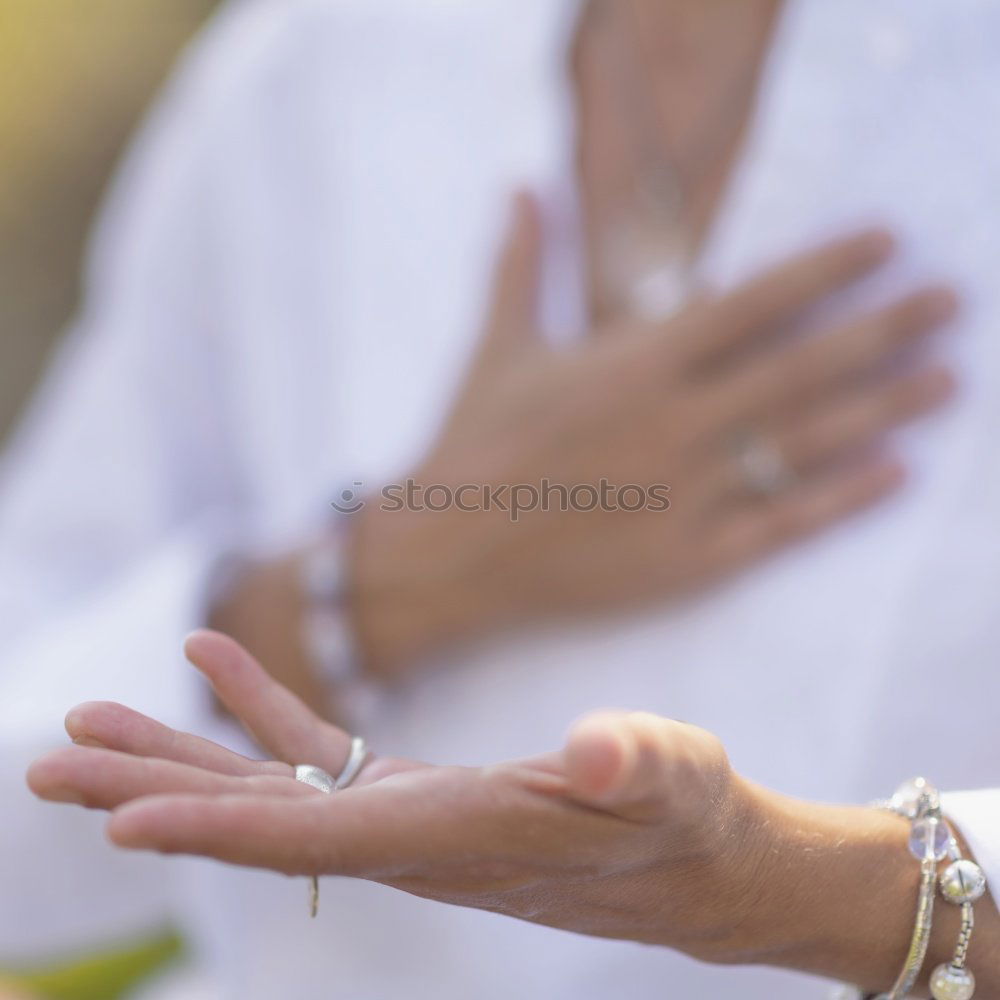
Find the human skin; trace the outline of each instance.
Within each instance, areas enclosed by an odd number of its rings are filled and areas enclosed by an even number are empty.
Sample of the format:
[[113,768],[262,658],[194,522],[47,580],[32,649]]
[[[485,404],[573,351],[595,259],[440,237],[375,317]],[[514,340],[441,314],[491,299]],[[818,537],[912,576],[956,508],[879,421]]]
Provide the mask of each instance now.
[[[293,780],[293,764],[309,762],[337,774],[346,756],[349,736],[312,713],[231,639],[204,631],[190,638],[186,651],[222,701],[274,758],[256,762],[110,703],[91,703],[70,711],[66,728],[77,745],[52,753],[31,766],[28,785],[43,798],[112,811],[107,834],[120,847],[199,855],[294,875],[333,874],[372,880],[420,896],[599,937],[628,939],[676,949],[707,962],[772,965],[854,982],[874,991],[888,988],[898,972],[912,932],[919,867],[907,850],[908,822],[873,809],[817,805],[769,792],[733,771],[717,738],[701,729],[640,712],[598,712],[575,723],[561,752],[482,768],[440,767],[372,756],[352,788],[329,797]],[[977,927],[969,961],[985,998],[1000,991],[1000,915],[990,897],[977,904]],[[958,934],[958,909],[941,903],[926,969],[949,958]]]
[[[541,620],[566,619],[686,596],[881,500],[901,484],[904,470],[882,445],[886,433],[939,407],[953,392],[953,377],[945,367],[912,357],[955,314],[956,298],[945,286],[928,286],[872,311],[828,322],[806,336],[788,335],[803,315],[874,271],[892,255],[892,239],[879,229],[851,235],[777,265],[720,300],[701,300],[662,325],[628,322],[571,350],[550,348],[530,326],[539,253],[539,224],[534,202],[524,195],[516,200],[485,340],[450,418],[412,479],[423,484],[504,483],[663,483],[671,486],[669,511],[525,511],[515,524],[503,511],[391,511],[374,501],[355,517],[348,552],[348,607],[366,666],[383,679],[392,679],[442,648]],[[260,659],[282,664],[282,679],[316,706],[323,697],[298,640],[302,601],[297,585],[300,552],[253,567],[214,611],[209,624],[243,641]],[[732,438],[749,428],[778,444],[798,477],[794,487],[765,499],[747,492],[732,457]]]
[[[451,412],[431,449],[409,472],[423,484],[656,483],[672,487],[669,512],[530,511],[513,524],[503,511],[386,511],[371,501],[347,530],[347,609],[363,667],[387,682],[499,632],[675,601],[850,516],[898,488],[903,472],[884,449],[888,432],[938,407],[952,391],[948,372],[914,358],[914,349],[951,316],[955,300],[945,288],[913,290],[917,297],[865,315],[834,309],[835,295],[874,272],[892,252],[887,235],[876,233],[815,252],[811,249],[727,297],[700,300],[671,320],[640,323],[603,295],[598,276],[589,274],[589,326],[570,348],[549,346],[537,326],[540,225],[530,196],[517,197],[507,239],[498,256],[492,300],[484,310],[482,342]],[[580,135],[579,178],[590,272],[608,222],[634,178],[633,135],[622,127],[624,95],[613,93],[614,51],[622,46],[639,69],[633,84],[651,96],[649,119],[633,123],[651,131],[682,177],[688,210],[682,222],[695,252],[714,220],[754,104],[756,83],[779,6],[774,0],[749,0],[739,5],[671,0],[613,0],[584,18],[571,58]],[[208,624],[238,638],[312,705],[334,713],[302,642],[299,550],[254,565],[213,610]],[[797,487],[768,503],[740,488],[731,454],[732,435],[749,429],[779,444],[800,479]]]

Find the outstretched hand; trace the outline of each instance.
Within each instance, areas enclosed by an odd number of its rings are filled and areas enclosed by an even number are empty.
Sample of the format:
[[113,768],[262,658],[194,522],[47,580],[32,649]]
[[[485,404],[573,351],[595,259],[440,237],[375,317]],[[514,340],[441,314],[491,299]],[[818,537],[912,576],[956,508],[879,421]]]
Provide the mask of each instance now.
[[[440,767],[392,758],[370,757],[351,787],[328,796],[294,779],[294,765],[313,764],[337,775],[349,754],[350,736],[317,716],[277,682],[237,643],[215,632],[192,635],[186,652],[225,704],[273,759],[256,761],[112,703],[91,703],[70,711],[65,724],[76,745],[49,754],[30,767],[28,784],[42,798],[109,810],[108,836],[121,847],[198,855],[295,875],[341,875],[373,880],[422,897],[495,912],[580,933],[666,945],[707,961],[772,964],[856,982],[877,993],[892,982],[910,938],[918,872],[907,850],[908,823],[878,810],[818,805],[776,795],[736,775],[717,739],[705,731],[645,713],[600,712],[575,723],[561,752],[482,768]],[[1000,996],[1000,917],[992,903],[980,911],[971,955],[983,987]],[[957,933],[957,908],[947,908],[936,921],[927,968],[949,958]]]
[[219,698],[274,759],[256,762],[199,737],[175,731],[118,704],[90,703],[71,710],[65,724],[76,745],[55,752],[33,764],[27,780],[40,797],[110,810],[108,837],[122,847],[202,855],[237,864],[272,869],[292,875],[335,874],[375,880],[424,897],[486,909],[585,933],[666,943],[701,955],[726,942],[718,914],[737,927],[747,903],[745,858],[752,847],[749,792],[731,770],[718,740],[702,730],[642,713],[607,712],[590,715],[573,726],[563,752],[484,768],[436,767],[405,760],[371,757],[350,789],[328,796],[294,780],[294,765],[308,762],[337,774],[347,756],[350,736],[317,716],[279,684],[236,643],[220,634],[200,631],[187,642],[187,655],[209,680]]

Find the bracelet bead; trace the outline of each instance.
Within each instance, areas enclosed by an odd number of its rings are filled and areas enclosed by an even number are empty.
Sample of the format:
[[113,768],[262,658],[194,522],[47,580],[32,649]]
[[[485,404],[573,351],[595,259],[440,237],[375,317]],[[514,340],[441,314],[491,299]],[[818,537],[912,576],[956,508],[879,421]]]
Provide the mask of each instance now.
[[985,874],[980,866],[968,859],[960,859],[953,862],[941,875],[940,886],[943,897],[949,902],[958,905],[976,902],[986,894],[987,882]]
[[913,824],[909,841],[909,847],[912,854],[921,861],[930,856],[936,862],[942,861],[947,856],[951,835],[946,823],[936,816],[931,815],[917,820]]
[[974,976],[969,970],[946,964],[942,964],[933,972],[930,983],[931,991],[934,1000],[973,1000],[976,985]]

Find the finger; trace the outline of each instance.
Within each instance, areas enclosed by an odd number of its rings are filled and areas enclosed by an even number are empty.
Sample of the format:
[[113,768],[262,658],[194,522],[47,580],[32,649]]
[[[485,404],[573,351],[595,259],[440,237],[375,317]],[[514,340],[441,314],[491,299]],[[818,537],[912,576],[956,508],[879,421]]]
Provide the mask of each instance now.
[[121,847],[153,850],[167,854],[192,854],[234,864],[270,869],[291,875],[349,873],[336,867],[332,857],[334,848],[349,856],[352,846],[363,846],[364,832],[348,817],[338,816],[339,822],[331,822],[327,812],[304,800],[293,807],[270,796],[215,796],[167,795],[144,798],[118,809],[109,820],[107,831],[112,842]]
[[[953,396],[955,388],[954,376],[947,368],[936,366],[913,373],[898,374],[809,408],[806,412],[796,411],[787,423],[775,427],[767,436],[794,474],[800,478],[816,474],[822,468],[849,455],[870,452],[885,435],[937,409]],[[707,476],[706,493],[721,498],[746,497],[747,484],[733,455],[727,453]]]
[[334,874],[367,878],[436,898],[481,897],[483,890],[506,878],[517,878],[519,867],[536,872],[540,863],[563,864],[582,843],[591,847],[608,834],[608,816],[566,800],[565,781],[543,770],[536,773],[524,763],[486,768],[424,768],[319,799],[302,799],[289,803],[262,796],[153,796],[124,805],[110,818],[107,835],[122,847],[206,856],[235,864],[267,868],[289,874]]
[[797,256],[755,278],[724,298],[699,311],[699,319],[710,318],[710,322],[693,324],[691,332],[682,339],[680,349],[690,362],[699,365],[718,362],[734,350],[744,348],[758,336],[774,332],[776,327],[785,326],[806,310],[827,297],[866,276],[886,261],[892,253],[894,245],[891,235],[881,229],[871,229],[827,244],[815,250]]
[[220,700],[243,724],[258,743],[272,756],[290,765],[311,764],[323,768],[335,776],[340,772],[348,756],[351,738],[348,734],[318,717],[297,697],[274,680],[245,649],[233,640],[219,633],[203,630],[190,635],[185,645],[186,656],[208,679]]
[[68,734],[79,745],[110,749],[140,757],[155,757],[234,776],[269,774],[286,777],[293,775],[293,770],[288,764],[276,761],[255,761],[202,738],[174,730],[125,706],[106,702],[94,702],[77,706],[67,715],[65,723]]
[[287,776],[262,775],[235,777],[172,761],[138,757],[110,750],[74,746],[60,749],[36,761],[28,771],[28,785],[35,794],[46,800],[80,804],[89,808],[112,809],[125,802],[151,794],[182,793],[211,795],[232,794],[263,794],[284,797],[298,797],[317,792]]
[[514,198],[509,229],[497,267],[487,327],[477,364],[488,367],[535,340],[538,335],[538,320],[537,316],[541,259],[541,225],[537,203],[529,194],[522,192]]
[[469,781],[472,771],[435,768],[446,782],[452,772],[458,776],[458,786],[426,789],[408,783],[406,774],[361,788],[352,788],[330,796],[305,798],[291,805],[268,796],[152,796],[121,807],[109,820],[108,835],[119,846],[210,857],[236,864],[267,868],[289,874],[337,874],[375,878],[422,870],[432,862],[455,858],[456,843],[482,842],[475,845],[486,850],[487,822],[495,819],[499,805],[479,794]]
[[752,564],[772,552],[820,532],[831,525],[870,507],[897,490],[904,480],[904,470],[899,463],[891,459],[876,457],[856,462],[790,490],[780,497],[749,507],[742,507],[725,522],[705,548],[706,569],[715,576]]
[[848,453],[870,450],[877,440],[892,431],[935,410],[954,395],[955,379],[947,368],[936,366],[926,370],[894,376],[883,384],[867,387],[838,400],[819,411],[804,417],[782,435],[786,443],[779,445],[793,467],[800,472],[807,473]]
[[635,821],[654,822],[669,815],[674,822],[682,821],[684,810],[700,813],[704,801],[726,770],[726,758],[717,740],[704,730],[644,712],[598,712],[584,717],[570,731],[564,756],[570,795],[578,801]]
[[716,419],[724,424],[795,405],[871,373],[924,340],[954,316],[957,304],[953,291],[943,287],[932,287],[917,292],[885,308],[861,318],[831,333],[797,343],[791,347],[748,364],[734,375],[721,379],[713,390],[716,400],[713,410]]

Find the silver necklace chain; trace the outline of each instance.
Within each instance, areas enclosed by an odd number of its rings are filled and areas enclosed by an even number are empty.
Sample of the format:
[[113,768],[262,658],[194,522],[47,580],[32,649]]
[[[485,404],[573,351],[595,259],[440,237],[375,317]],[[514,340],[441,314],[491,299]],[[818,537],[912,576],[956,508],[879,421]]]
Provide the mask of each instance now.
[[637,164],[627,209],[618,211],[599,242],[599,259],[603,281],[617,303],[631,313],[650,319],[662,319],[676,312],[692,294],[695,285],[693,236],[687,216],[692,201],[684,178],[701,176],[716,163],[733,137],[733,130],[746,112],[753,88],[745,78],[725,94],[719,111],[709,117],[713,125],[703,131],[683,167],[680,156],[667,150],[661,113],[650,82],[636,58],[635,32],[622,24],[621,0],[591,0],[592,12],[612,18],[613,78],[607,82],[618,97],[621,118],[630,132]]

